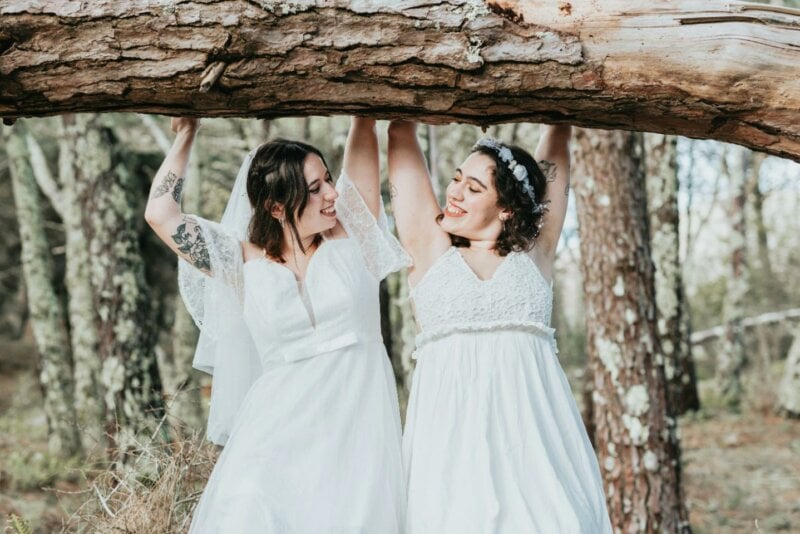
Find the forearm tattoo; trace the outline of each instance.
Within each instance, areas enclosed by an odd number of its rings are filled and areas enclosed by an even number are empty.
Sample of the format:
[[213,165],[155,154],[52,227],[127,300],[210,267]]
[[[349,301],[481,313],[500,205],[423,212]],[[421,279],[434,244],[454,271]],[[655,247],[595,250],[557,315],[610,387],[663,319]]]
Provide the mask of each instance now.
[[[555,182],[557,175],[557,166],[555,163],[545,160],[540,160],[538,163],[545,177],[547,182]],[[569,196],[570,183],[567,179],[564,192],[565,196]]]
[[154,199],[158,198],[171,191],[172,198],[177,204],[181,204],[181,198],[185,177],[179,177],[171,171],[168,172],[164,179],[158,185],[154,187],[150,197]]
[[171,237],[177,246],[179,251],[184,254],[190,263],[200,270],[210,274],[211,270],[209,252],[201,228],[192,217],[188,216],[182,217],[183,223],[177,227],[177,232]]

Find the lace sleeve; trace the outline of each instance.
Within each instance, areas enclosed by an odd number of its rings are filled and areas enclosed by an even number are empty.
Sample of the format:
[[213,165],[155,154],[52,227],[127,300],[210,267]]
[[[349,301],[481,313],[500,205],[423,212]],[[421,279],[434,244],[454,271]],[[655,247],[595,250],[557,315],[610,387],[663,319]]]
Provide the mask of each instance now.
[[343,170],[336,186],[339,196],[336,202],[336,209],[338,218],[351,238],[357,242],[366,263],[368,270],[374,275],[376,279],[381,280],[390,273],[411,265],[411,258],[389,229],[388,221],[382,200],[378,220],[374,217],[356,187]]
[[231,231],[221,225],[196,216],[190,216],[198,226],[198,231],[208,250],[210,269],[210,276],[199,270],[183,259],[179,259],[178,278],[180,292],[186,306],[201,331],[212,338],[217,338],[221,329],[225,327],[226,316],[220,303],[225,302],[231,306],[240,305],[243,299],[243,288],[242,271],[243,261],[240,241],[235,237]]

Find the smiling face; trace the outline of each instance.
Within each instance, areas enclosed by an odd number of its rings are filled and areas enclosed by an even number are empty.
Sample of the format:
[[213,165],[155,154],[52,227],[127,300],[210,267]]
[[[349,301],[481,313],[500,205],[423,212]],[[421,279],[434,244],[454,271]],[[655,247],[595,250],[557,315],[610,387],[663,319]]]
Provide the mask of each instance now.
[[338,195],[335,190],[322,153],[314,147],[303,142],[280,139],[275,139],[260,146],[255,153],[248,169],[247,194],[254,211],[248,230],[250,242],[263,249],[270,258],[282,259],[288,244],[297,243],[302,250],[321,239],[321,233],[331,229],[336,225],[336,215],[333,205]]
[[508,217],[509,213],[498,206],[498,194],[495,184],[495,161],[483,153],[473,152],[461,165],[446,190],[446,201],[440,226],[449,234],[465,238],[471,241],[494,241],[498,239],[503,227],[501,217]]
[[303,171],[308,190],[308,198],[301,214],[299,209],[294,215],[298,232],[303,238],[331,230],[336,224],[336,212],[333,204],[338,196],[333,180],[326,166],[319,156],[313,153],[309,153],[304,160]]

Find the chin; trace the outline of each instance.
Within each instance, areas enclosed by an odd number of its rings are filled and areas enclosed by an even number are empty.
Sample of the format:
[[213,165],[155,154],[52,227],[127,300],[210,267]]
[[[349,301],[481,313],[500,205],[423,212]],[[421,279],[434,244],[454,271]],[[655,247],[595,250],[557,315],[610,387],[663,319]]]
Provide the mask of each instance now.
[[459,226],[458,222],[451,219],[452,218],[444,217],[440,223],[440,227],[446,232],[453,235],[459,235]]
[[332,230],[336,225],[338,221],[339,220],[335,218],[331,220],[326,220],[322,223],[322,227],[319,233],[326,232]]

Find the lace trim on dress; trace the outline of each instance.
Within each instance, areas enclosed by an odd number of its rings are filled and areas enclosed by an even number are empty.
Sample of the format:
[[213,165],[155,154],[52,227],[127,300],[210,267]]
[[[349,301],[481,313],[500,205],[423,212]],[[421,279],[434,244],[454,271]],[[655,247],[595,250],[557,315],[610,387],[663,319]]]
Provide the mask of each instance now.
[[[241,244],[231,231],[221,225],[198,216],[186,216],[196,224],[208,250],[211,269],[210,275],[199,270],[181,258],[178,267],[178,280],[180,292],[188,310],[199,328],[213,339],[217,339],[220,333],[227,325],[226,317],[234,310],[226,309],[236,305],[240,307],[243,300],[243,276],[242,271],[243,261]],[[224,301],[228,306],[220,306]]]
[[453,334],[475,332],[502,331],[520,331],[540,335],[546,338],[551,342],[555,354],[558,354],[558,350],[555,338],[555,329],[540,323],[524,321],[493,321],[482,323],[458,325],[448,325],[422,332],[416,336],[415,341],[416,348],[411,358],[416,358],[416,353],[429,343],[443,338]]
[[411,258],[399,242],[390,231],[383,203],[381,199],[379,216],[376,220],[355,186],[343,170],[336,186],[339,196],[336,202],[337,217],[350,237],[354,239],[362,253],[368,270],[377,280],[381,280],[390,273],[411,265]]

